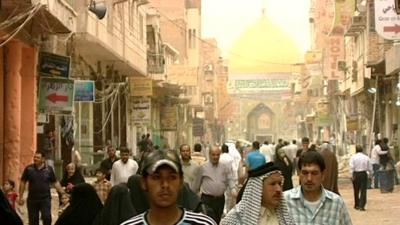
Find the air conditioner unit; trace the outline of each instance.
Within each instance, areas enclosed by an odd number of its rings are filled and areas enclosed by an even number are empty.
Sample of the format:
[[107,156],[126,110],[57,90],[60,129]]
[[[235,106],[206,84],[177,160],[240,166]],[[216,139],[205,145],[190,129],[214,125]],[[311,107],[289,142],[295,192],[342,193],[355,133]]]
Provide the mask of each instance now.
[[353,16],[352,19],[352,26],[354,26],[365,27],[366,25],[366,17],[364,16]]

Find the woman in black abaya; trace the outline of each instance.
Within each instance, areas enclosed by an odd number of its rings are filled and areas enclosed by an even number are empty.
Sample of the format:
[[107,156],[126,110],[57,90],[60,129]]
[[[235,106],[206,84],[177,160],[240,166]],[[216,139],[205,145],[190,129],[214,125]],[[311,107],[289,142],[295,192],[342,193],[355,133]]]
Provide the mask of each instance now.
[[60,216],[54,225],[88,225],[92,224],[96,217],[100,213],[103,206],[93,186],[86,183],[76,184],[72,190],[71,195],[71,199],[70,204]]

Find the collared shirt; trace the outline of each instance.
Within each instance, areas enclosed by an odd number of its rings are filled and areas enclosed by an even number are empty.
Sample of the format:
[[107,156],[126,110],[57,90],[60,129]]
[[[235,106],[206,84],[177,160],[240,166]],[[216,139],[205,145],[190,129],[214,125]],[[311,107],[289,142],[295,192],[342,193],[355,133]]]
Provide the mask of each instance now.
[[50,185],[57,181],[52,167],[45,165],[41,168],[37,168],[33,163],[25,168],[22,175],[21,180],[29,183],[28,188],[29,188],[28,197],[29,200],[43,200],[51,198],[50,189]]
[[372,171],[372,165],[368,156],[361,152],[358,152],[350,158],[349,165],[350,166],[349,171],[352,176],[353,172],[364,172],[362,171],[369,172],[371,175]]
[[279,225],[278,217],[277,216],[275,211],[273,210],[271,210],[262,206],[261,205],[260,212],[260,216],[258,221],[258,225]]
[[111,182],[112,186],[114,186],[121,183],[127,183],[129,177],[132,175],[136,174],[137,170],[138,170],[138,166],[137,162],[131,159],[127,159],[129,160],[125,163],[123,163],[122,160],[119,160],[114,163],[112,167],[111,174]]
[[310,209],[305,206],[304,201],[304,197],[300,186],[292,189],[284,192],[284,196],[287,203],[289,209],[289,213],[293,216],[297,225],[352,225],[351,219],[345,204],[342,198],[338,195],[332,192],[325,189],[321,186],[321,193],[320,202],[317,208],[314,212]]
[[92,185],[95,189],[97,194],[99,197],[102,203],[104,204],[110,191],[112,187],[111,182],[107,181],[109,180],[104,179],[103,181],[95,181]]
[[193,184],[194,181],[197,175],[198,171],[199,165],[191,160],[187,163],[186,163],[182,161],[182,167],[184,178],[184,182],[188,183],[190,188],[192,188]]
[[235,184],[234,180],[234,176],[230,167],[224,164],[219,163],[216,167],[209,161],[200,167],[198,174],[193,185],[193,189],[197,194],[201,189],[201,192],[208,195],[217,196],[222,196],[227,188],[228,186],[231,191],[234,191]]

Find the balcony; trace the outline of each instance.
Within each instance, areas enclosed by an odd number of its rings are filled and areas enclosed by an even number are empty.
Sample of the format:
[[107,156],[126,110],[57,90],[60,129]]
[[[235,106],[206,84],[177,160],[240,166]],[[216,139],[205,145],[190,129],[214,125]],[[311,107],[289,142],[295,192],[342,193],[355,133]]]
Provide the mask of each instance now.
[[[140,28],[136,25],[129,25],[129,13],[127,7],[123,7],[123,3],[119,4],[120,8],[116,7],[108,11],[104,19],[100,20],[92,13],[87,10],[87,6],[84,2],[78,1],[75,6],[79,16],[77,26],[77,31],[74,39],[75,49],[80,56],[84,57],[87,62],[95,66],[98,61],[111,65],[121,74],[128,76],[143,76],[147,74],[146,44],[145,39],[145,35],[141,36]],[[135,19],[141,19],[138,15]]]
[[366,27],[366,16],[362,15],[358,15],[360,16],[353,16],[351,22],[347,27],[345,34],[345,36],[358,36]]
[[151,53],[153,52],[149,51],[147,53],[147,63],[148,67],[147,67],[149,75],[150,74],[159,74],[164,75],[165,71],[165,60],[163,55],[161,54]]

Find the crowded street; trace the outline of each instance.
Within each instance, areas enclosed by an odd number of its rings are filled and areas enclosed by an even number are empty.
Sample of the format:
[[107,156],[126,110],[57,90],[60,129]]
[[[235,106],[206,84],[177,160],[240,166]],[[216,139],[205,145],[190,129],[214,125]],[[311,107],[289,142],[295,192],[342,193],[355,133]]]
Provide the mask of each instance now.
[[400,206],[400,0],[133,0],[0,0],[0,225],[296,225],[397,225]]

